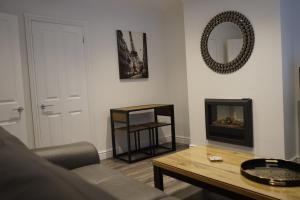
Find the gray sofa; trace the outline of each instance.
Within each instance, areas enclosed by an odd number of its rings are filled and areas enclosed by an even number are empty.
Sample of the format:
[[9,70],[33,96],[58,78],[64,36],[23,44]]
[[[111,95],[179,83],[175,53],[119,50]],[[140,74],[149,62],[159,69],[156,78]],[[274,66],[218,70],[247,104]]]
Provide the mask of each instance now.
[[175,198],[167,196],[166,194],[159,190],[131,179],[114,170],[101,165],[97,151],[93,145],[85,142],[61,146],[38,149],[33,150],[35,153],[31,151],[16,138],[8,133],[0,127],[0,200],[11,199],[41,199],[45,200],[49,199],[64,199],[81,200],[85,199],[112,200],[120,199],[129,200],[176,200]]

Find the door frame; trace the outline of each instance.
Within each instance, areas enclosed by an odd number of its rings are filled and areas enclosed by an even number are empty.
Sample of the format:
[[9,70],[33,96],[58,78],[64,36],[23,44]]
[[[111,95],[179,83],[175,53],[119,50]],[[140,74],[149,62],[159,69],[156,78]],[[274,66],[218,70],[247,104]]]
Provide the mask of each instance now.
[[41,139],[40,138],[41,136],[39,114],[39,107],[37,97],[36,77],[36,73],[34,61],[34,55],[33,42],[32,35],[33,37],[32,26],[32,22],[40,22],[57,24],[74,26],[81,27],[83,31],[84,43],[83,48],[84,54],[85,72],[87,95],[87,106],[89,114],[89,118],[90,134],[91,138],[93,138],[95,132],[94,123],[94,113],[92,109],[91,110],[91,105],[93,105],[92,99],[90,95],[92,94],[91,89],[91,80],[87,78],[91,73],[91,71],[88,56],[88,43],[87,32],[88,26],[86,21],[65,19],[61,19],[52,17],[43,16],[27,13],[24,14],[25,22],[25,26],[27,49],[29,70],[30,88],[31,93],[32,115],[33,119],[34,135],[34,143],[36,148],[38,144],[40,144]]

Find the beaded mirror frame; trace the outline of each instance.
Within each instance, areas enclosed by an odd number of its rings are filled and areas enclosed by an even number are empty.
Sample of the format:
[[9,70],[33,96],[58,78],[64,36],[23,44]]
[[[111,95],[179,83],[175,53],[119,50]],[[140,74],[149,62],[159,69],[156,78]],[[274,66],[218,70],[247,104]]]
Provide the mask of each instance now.
[[[254,31],[252,26],[249,20],[242,14],[236,11],[226,11],[219,14],[212,18],[205,28],[202,35],[201,40],[201,53],[204,60],[208,67],[217,73],[226,74],[232,73],[238,70],[246,64],[252,53],[254,47],[255,39]],[[214,28],[218,25],[225,22],[231,22],[237,25],[240,29],[242,33],[243,39],[243,43],[242,48],[238,56],[233,60],[227,63],[222,64],[217,62],[213,59],[209,53],[208,48],[208,43],[209,37]]]

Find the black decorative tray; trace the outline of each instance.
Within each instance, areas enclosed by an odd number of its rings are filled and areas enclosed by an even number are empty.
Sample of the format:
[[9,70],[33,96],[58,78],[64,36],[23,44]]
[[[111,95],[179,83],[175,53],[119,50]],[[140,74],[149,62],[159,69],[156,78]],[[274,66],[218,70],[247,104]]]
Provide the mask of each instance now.
[[264,184],[275,186],[289,187],[292,186],[300,186],[300,164],[294,162],[282,160],[274,159],[254,159],[252,160],[247,160],[241,164],[241,174],[247,178],[253,181]]

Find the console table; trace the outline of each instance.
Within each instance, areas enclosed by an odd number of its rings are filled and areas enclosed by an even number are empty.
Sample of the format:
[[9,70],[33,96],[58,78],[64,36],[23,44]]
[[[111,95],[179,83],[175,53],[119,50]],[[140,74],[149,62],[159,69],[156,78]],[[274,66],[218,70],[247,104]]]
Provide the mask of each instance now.
[[[111,125],[111,132],[113,152],[113,157],[130,163],[134,162],[158,155],[172,151],[176,150],[175,128],[174,113],[174,105],[168,104],[151,104],[149,105],[144,105],[118,108],[110,109]],[[134,126],[130,120],[130,114],[139,111],[147,111],[151,110],[154,114],[154,121],[138,124],[134,124]],[[158,127],[171,126],[171,147],[167,147],[159,144]],[[127,146],[128,150],[124,153],[118,153],[116,147],[116,131],[121,132],[126,134]],[[148,147],[141,147],[141,131],[147,131],[149,139],[149,143]],[[170,117],[170,123],[163,122],[159,122],[158,116],[166,116]],[[134,145],[132,145],[131,137],[133,134],[134,140]],[[115,124],[121,124],[121,126],[116,127]],[[135,146],[133,151],[132,146]]]

